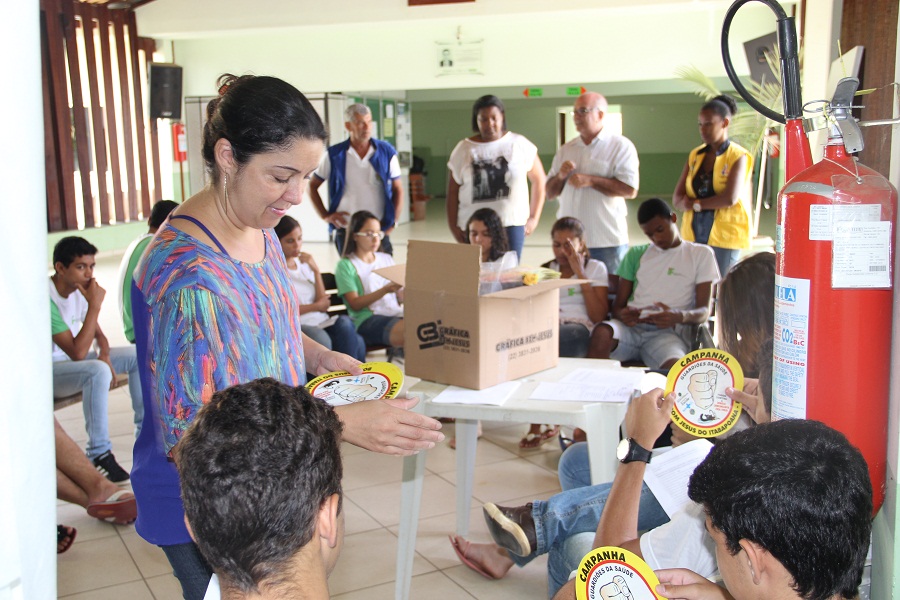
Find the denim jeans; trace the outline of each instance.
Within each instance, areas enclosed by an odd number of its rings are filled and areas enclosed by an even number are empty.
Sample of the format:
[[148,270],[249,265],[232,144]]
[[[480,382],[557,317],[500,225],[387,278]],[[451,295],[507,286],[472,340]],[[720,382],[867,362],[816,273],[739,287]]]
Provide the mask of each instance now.
[[560,323],[559,328],[559,357],[575,357],[582,358],[587,356],[590,344],[591,333],[585,325],[578,323]]
[[588,248],[591,258],[604,263],[607,269],[609,275],[617,275],[617,270],[629,247],[627,243],[619,246]]
[[[83,397],[82,405],[88,439],[86,453],[89,458],[93,459],[112,449],[108,428],[108,397],[112,374],[108,365],[96,358],[96,353],[92,352],[84,359],[79,361],[66,360],[52,362],[54,397],[62,397],[81,392]],[[127,373],[129,378],[128,383],[133,408],[136,437],[140,431],[144,410],[135,346],[110,348],[110,360],[117,373]]]
[[507,226],[505,229],[507,236],[510,250],[516,251],[518,261],[521,262],[522,253],[525,239],[525,226]]
[[196,544],[190,542],[183,544],[160,546],[173,568],[173,573],[182,586],[184,600],[203,600],[212,575],[213,571],[200,552]]
[[732,266],[737,263],[740,256],[740,249],[732,249],[710,246],[714,253],[719,271],[720,277],[724,277]]
[[[608,483],[578,487],[567,487],[571,485],[590,483],[587,443],[576,443],[566,450],[560,462],[559,473],[564,491],[545,501],[535,501],[532,508],[537,544],[532,554],[525,557],[509,554],[517,565],[522,566],[541,554],[548,553],[548,590],[550,598],[568,580],[568,576],[586,552],[572,558],[583,547],[583,543],[576,543],[567,541],[578,533],[595,533],[612,484]],[[643,484],[640,499],[638,525],[639,532],[649,530],[668,522],[669,518],[647,486]],[[562,481],[565,470],[566,480]]]

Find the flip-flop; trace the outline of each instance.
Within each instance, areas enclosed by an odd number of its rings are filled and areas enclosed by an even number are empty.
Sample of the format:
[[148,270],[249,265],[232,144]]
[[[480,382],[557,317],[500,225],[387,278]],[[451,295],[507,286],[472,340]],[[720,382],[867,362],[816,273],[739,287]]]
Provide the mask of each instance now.
[[73,544],[77,534],[77,530],[73,527],[62,525],[57,525],[57,554],[61,554],[67,551]]
[[546,442],[559,434],[559,426],[555,426],[551,428],[543,429],[538,433],[530,432],[518,442],[521,449],[536,449],[541,447]]
[[125,490],[119,490],[113,494],[103,502],[96,502],[88,504],[87,511],[88,515],[107,522],[120,525],[127,525],[135,521],[137,516],[137,510],[136,501],[133,494],[129,491]]
[[453,537],[448,535],[448,537],[453,548],[462,563],[474,571],[491,580],[496,580],[497,578],[490,574],[466,556],[471,542],[464,540],[466,543],[465,549],[459,547],[459,545]]

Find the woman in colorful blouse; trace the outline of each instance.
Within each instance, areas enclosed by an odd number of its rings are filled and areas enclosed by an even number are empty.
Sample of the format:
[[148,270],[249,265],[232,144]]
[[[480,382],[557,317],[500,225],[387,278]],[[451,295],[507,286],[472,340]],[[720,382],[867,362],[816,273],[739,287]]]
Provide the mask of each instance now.
[[[290,207],[300,203],[307,181],[325,150],[326,128],[307,99],[292,86],[274,77],[222,76],[218,97],[209,103],[201,150],[211,183],[179,207],[150,244],[136,274],[131,296],[145,410],[144,426],[134,446],[133,487],[138,503],[137,533],[165,551],[187,600],[202,599],[212,572],[185,528],[178,474],[169,457],[199,409],[217,390],[268,376],[293,386],[305,384],[306,372],[318,374],[344,369],[360,373],[356,359],[328,350],[301,334],[297,297],[291,285],[282,251],[272,229]],[[334,409],[344,424],[344,440],[373,451],[404,455],[427,449],[443,439],[438,421],[408,411],[414,400],[363,402]]]

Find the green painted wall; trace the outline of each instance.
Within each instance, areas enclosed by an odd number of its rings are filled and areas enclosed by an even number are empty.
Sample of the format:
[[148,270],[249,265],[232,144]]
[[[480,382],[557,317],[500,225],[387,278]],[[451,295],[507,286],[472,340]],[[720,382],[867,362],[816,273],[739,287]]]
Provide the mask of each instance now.
[[52,256],[53,249],[57,242],[64,237],[71,236],[78,236],[84,238],[97,247],[99,252],[111,252],[124,250],[133,240],[147,231],[147,222],[134,222],[115,225],[111,225],[98,228],[93,228],[77,231],[56,232],[48,234],[48,256]]

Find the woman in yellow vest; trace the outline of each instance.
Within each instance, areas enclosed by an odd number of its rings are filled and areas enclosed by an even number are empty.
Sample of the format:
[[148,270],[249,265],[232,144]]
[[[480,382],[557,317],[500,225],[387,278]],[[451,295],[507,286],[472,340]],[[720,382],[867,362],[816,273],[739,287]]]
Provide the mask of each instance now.
[[709,245],[714,251],[721,276],[725,275],[730,267],[738,261],[740,250],[750,247],[750,217],[751,179],[753,159],[748,151],[728,138],[728,126],[737,109],[735,99],[721,94],[702,106],[698,119],[700,134],[704,144],[691,151],[673,195],[673,203],[676,208],[685,211],[682,221],[682,239]]

